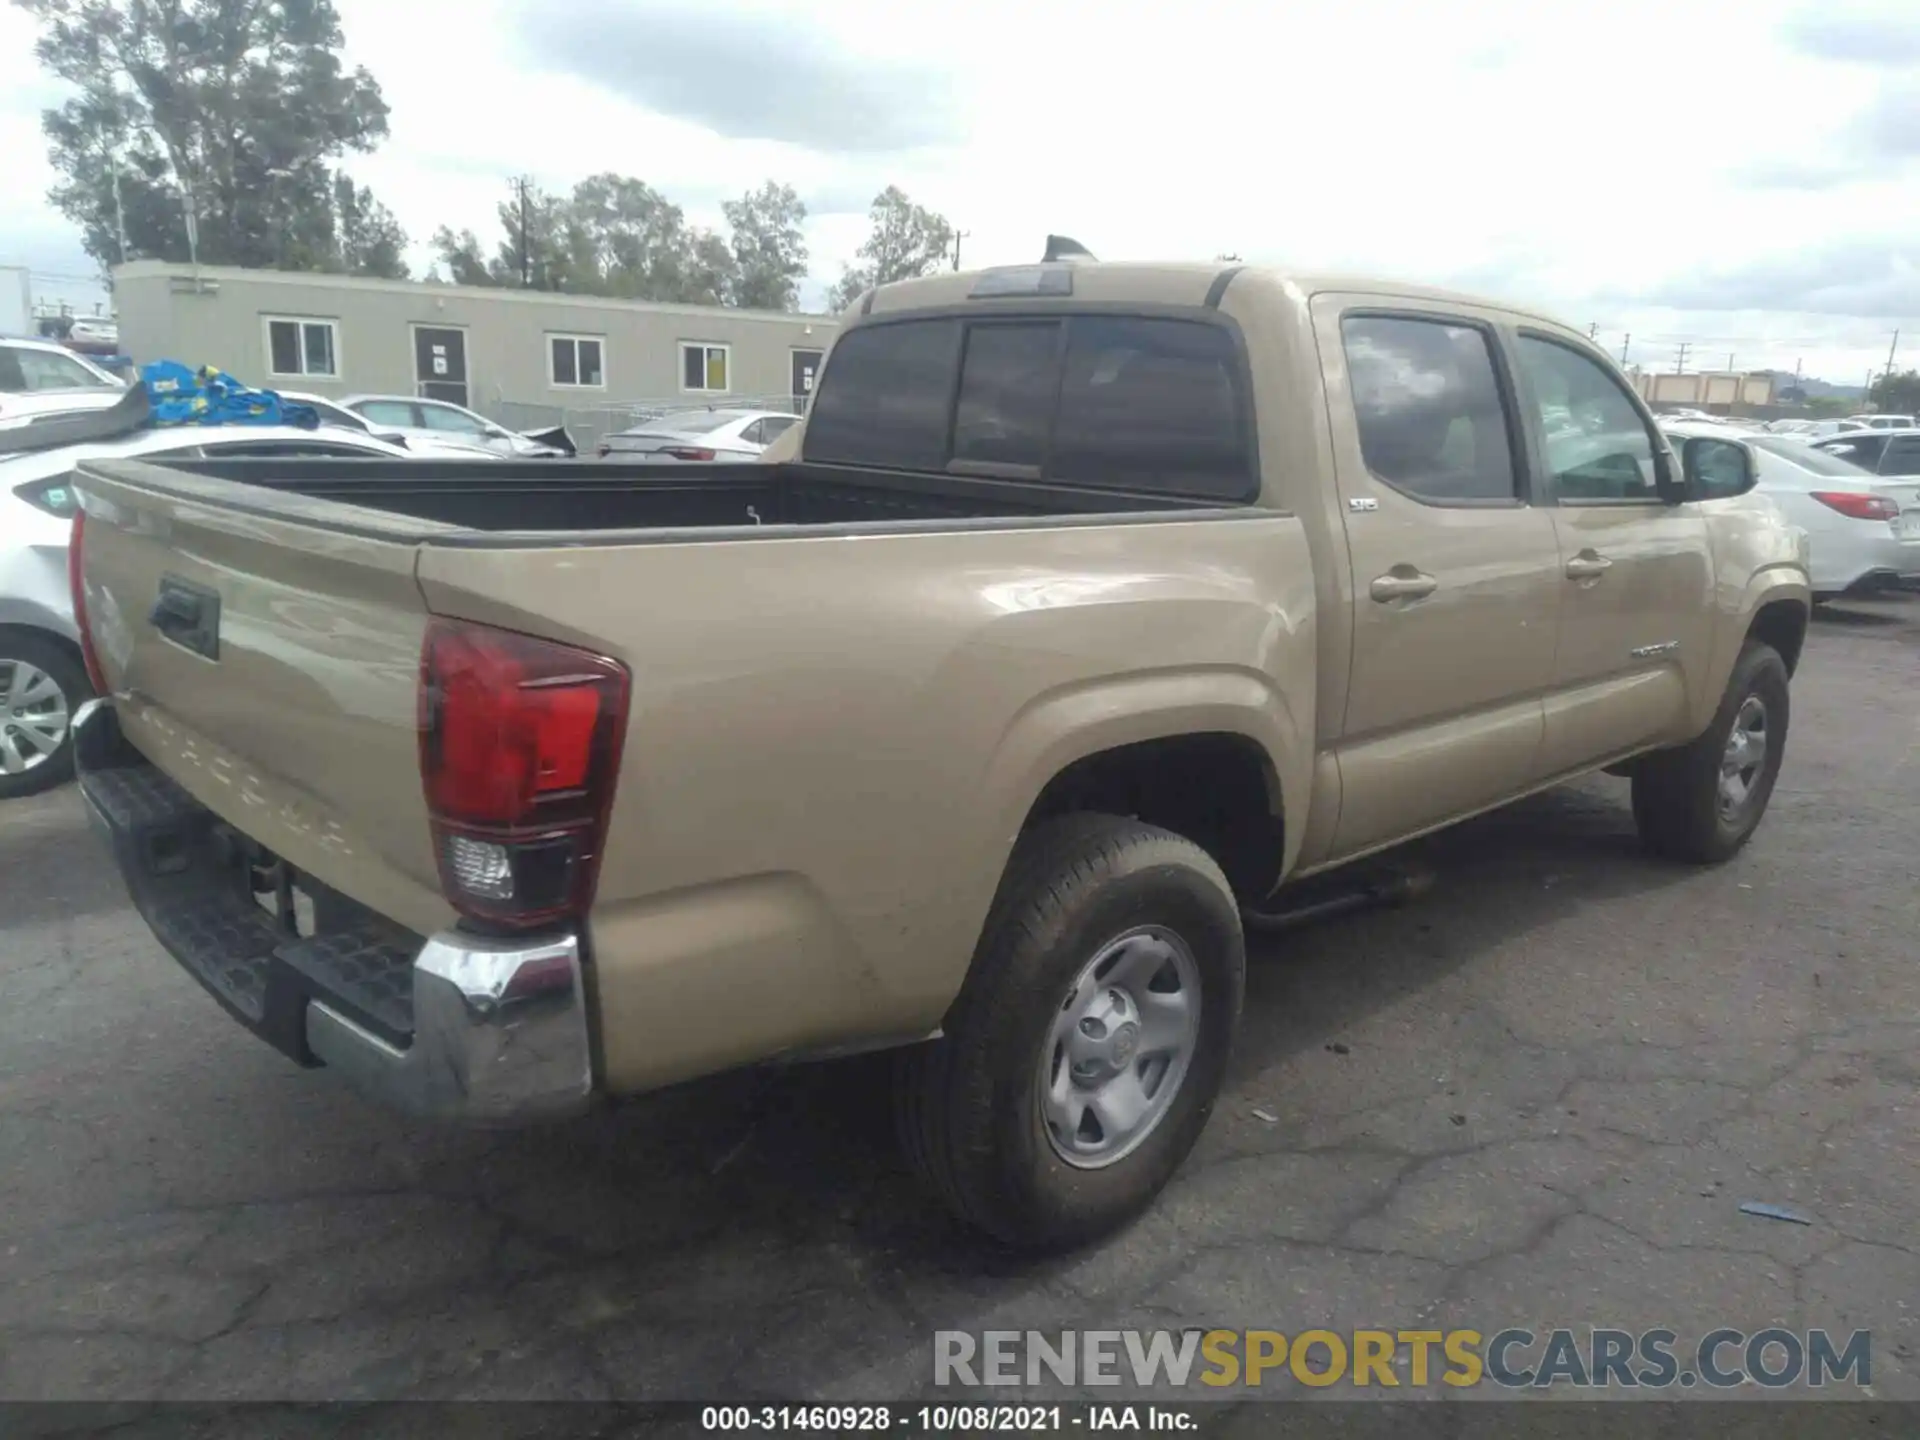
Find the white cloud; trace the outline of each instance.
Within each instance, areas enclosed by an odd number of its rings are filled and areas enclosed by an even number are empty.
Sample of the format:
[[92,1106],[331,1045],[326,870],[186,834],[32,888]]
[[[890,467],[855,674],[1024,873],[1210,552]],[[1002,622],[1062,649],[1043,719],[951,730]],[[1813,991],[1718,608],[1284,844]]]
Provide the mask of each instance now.
[[[525,171],[557,189],[599,169],[640,175],[713,225],[720,201],[772,176],[792,183],[820,210],[810,228],[817,296],[862,239],[865,199],[892,182],[962,226],[968,264],[1034,259],[1047,232],[1068,233],[1111,258],[1213,256],[1400,275],[1524,298],[1601,329],[1601,339],[1695,337],[1744,366],[1774,365],[1851,381],[1885,357],[1886,332],[1905,324],[1920,338],[1920,316],[1874,310],[1911,303],[1912,286],[1869,275],[1822,281],[1778,256],[1876,254],[1896,279],[1920,263],[1920,158],[1896,145],[1920,86],[1920,13],[1906,0],[1813,10],[1794,0],[1675,7],[1667,0],[1481,0],[1469,9],[1385,0],[1190,0],[1175,9],[1134,0],[983,0],[935,18],[877,0],[718,0],[693,10],[675,0],[599,0],[559,12],[530,0],[338,0],[352,57],[376,73],[392,108],[392,140],[350,167],[394,208],[418,243],[442,223],[488,235],[508,176]],[[0,121],[15,195],[46,188],[25,87],[34,80],[24,17],[0,9]],[[29,203],[0,220],[0,255],[60,226]]]

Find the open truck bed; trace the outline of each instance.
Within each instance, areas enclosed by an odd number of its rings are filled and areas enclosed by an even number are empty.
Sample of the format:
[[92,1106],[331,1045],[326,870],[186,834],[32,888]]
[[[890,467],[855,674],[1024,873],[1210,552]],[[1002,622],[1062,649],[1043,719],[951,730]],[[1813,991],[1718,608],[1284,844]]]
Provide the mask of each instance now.
[[[887,526],[930,522],[946,529],[955,521],[1018,521],[1039,518],[1154,516],[1193,510],[1196,502],[1178,497],[1022,483],[987,477],[872,471],[797,462],[720,464],[690,473],[687,466],[551,461],[474,464],[452,460],[194,460],[103,470],[173,494],[207,493],[179,476],[235,482],[260,494],[221,489],[221,502],[228,510],[284,514],[288,497],[335,502],[427,523],[415,533],[438,543],[462,543],[449,528],[484,532],[464,543],[498,544],[504,534],[525,533],[545,544],[569,543],[568,531],[584,542],[646,537],[636,532],[675,532],[659,538],[686,539],[688,530],[762,528],[784,533],[797,528]],[[382,523],[381,533],[404,534],[406,527]],[[336,516],[334,528],[354,528],[349,517]]]

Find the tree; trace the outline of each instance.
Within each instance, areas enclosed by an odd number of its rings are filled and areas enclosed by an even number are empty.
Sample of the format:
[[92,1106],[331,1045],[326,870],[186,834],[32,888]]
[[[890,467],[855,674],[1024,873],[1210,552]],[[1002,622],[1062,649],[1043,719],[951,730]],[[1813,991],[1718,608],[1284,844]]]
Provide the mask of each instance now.
[[[640,179],[604,172],[577,183],[573,191],[567,225],[573,275],[589,293],[663,301],[687,300],[699,231],[689,227],[682,210]],[[712,303],[723,303],[726,287]]]
[[1867,401],[1874,410],[1885,413],[1902,414],[1920,413],[1920,372],[1911,369],[1898,373],[1886,373],[1873,383],[1867,394]]
[[[198,257],[210,263],[292,268],[351,267],[355,255],[388,271],[396,267],[403,239],[389,213],[375,223],[376,202],[355,189],[360,238],[348,241],[338,209],[339,161],[350,152],[369,152],[387,133],[387,108],[374,79],[363,67],[348,71],[341,60],[342,32],[332,0],[13,0],[41,27],[34,53],[45,70],[79,92],[42,116],[58,181],[49,199],[81,227],[83,242],[104,267],[135,256],[189,259],[187,211],[196,218]],[[364,239],[369,222],[380,232],[377,242]]]
[[448,280],[455,285],[488,286],[496,283],[482,251],[482,243],[471,229],[457,233],[443,225],[437,230],[430,243],[440,265],[446,266]]
[[942,216],[913,203],[897,186],[889,186],[875,198],[870,211],[871,233],[858,252],[860,264],[843,269],[842,277],[830,293],[830,306],[836,311],[848,307],[866,288],[928,274],[946,264],[954,242],[953,226]]
[[798,309],[800,283],[808,272],[808,253],[803,229],[808,211],[793,187],[769,181],[736,201],[727,202],[721,207],[731,234],[731,253],[734,264],[732,303],[743,308],[778,311]]
[[568,238],[569,205],[564,198],[544,190],[527,178],[511,183],[509,196],[497,206],[497,219],[505,236],[490,267],[495,285],[544,290],[574,289]]
[[335,177],[335,229],[338,240],[340,268],[348,273],[396,279],[408,278],[409,270],[404,257],[408,237],[391,210],[376,200],[368,187],[356,185],[342,172]]

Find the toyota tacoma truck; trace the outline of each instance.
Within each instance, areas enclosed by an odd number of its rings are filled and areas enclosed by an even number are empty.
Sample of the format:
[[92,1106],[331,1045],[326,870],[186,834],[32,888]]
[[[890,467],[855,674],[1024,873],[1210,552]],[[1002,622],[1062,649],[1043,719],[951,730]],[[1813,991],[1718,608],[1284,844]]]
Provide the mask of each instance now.
[[71,552],[80,621],[98,696],[76,727],[84,798],[158,941],[243,1025],[282,1053],[420,1116],[481,1124],[534,1123],[728,1068],[893,1048],[904,1147],[935,1193],[967,1223],[1022,1247],[1083,1244],[1146,1207],[1196,1141],[1220,1089],[1243,1003],[1246,916],[1285,904],[1284,887],[1592,770],[1627,774],[1644,843],[1677,863],[1723,862],[1754,833],[1779,773],[1810,602],[1804,538],[1755,495],[1747,451],[1707,437],[1673,447],[1620,371],[1579,332],[1542,316],[1449,292],[1226,265],[1046,263],[890,283],[855,302],[833,344],[794,455],[689,474],[684,467],[293,459],[85,462]]

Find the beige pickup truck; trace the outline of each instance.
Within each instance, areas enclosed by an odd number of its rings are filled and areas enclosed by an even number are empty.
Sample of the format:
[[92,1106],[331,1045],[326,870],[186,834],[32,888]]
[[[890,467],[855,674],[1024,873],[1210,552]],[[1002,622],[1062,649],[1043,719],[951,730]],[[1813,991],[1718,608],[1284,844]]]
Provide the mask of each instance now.
[[1779,772],[1810,599],[1803,538],[1756,497],[1744,448],[1697,438],[1676,455],[1619,371],[1581,334],[1544,317],[1450,293],[1233,266],[1049,264],[941,276],[879,288],[848,312],[794,458],[722,468],[340,460],[313,453],[185,463],[87,462],[71,554],[98,701],[76,726],[84,796],[158,940],[237,1020],[282,1052],[420,1115],[488,1124],[545,1120],[728,1067],[898,1047],[898,1113],[910,1157],[957,1215],[1012,1244],[1064,1247],[1103,1233],[1146,1206],[1195,1143],[1220,1088],[1243,1002],[1243,911],[1285,904],[1280,888],[1591,770],[1630,774],[1634,820],[1650,848],[1681,863],[1724,861],[1755,831]]

